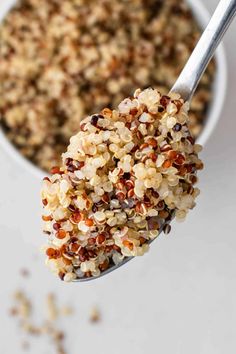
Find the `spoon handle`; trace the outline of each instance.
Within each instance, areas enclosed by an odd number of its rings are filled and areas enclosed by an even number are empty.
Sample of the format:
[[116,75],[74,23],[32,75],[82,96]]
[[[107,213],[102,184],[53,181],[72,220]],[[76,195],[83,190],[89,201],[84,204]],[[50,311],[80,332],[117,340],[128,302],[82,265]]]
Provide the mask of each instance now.
[[224,34],[228,28],[234,17],[236,13],[236,0],[221,0],[218,5],[208,25],[202,35],[191,55],[170,92],[176,92],[180,94],[184,100],[190,101],[194,93],[199,81],[215,51]]

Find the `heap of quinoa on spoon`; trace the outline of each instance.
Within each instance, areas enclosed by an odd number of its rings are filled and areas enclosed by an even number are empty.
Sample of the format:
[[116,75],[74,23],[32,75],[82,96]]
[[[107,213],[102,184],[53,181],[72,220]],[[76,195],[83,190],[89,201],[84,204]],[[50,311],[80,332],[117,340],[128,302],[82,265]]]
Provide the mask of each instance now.
[[134,97],[126,99],[120,103],[117,110],[104,109],[98,114],[87,117],[80,124],[80,131],[71,138],[67,151],[62,156],[62,166],[52,168],[52,176],[44,178],[42,191],[44,230],[48,237],[48,242],[45,250],[49,267],[63,280],[72,281],[79,278],[99,276],[102,272],[123,261],[126,257],[143,255],[148,250],[150,241],[157,237],[161,230],[167,233],[171,230],[169,224],[174,215],[178,219],[184,219],[189,210],[195,206],[195,199],[200,192],[194,186],[197,181],[196,172],[204,167],[197,154],[201,149],[200,145],[195,145],[187,127],[188,113],[188,103],[183,101],[178,94],[161,95],[156,89],[148,88],[143,91],[139,89],[134,93]]

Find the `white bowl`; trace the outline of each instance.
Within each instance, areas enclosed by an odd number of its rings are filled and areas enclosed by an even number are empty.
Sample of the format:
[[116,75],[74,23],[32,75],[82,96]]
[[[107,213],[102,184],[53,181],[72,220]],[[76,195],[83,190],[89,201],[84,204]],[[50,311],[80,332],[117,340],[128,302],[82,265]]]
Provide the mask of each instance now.
[[[220,117],[224,102],[227,83],[227,71],[224,47],[220,45],[215,54],[216,66],[216,73],[213,85],[213,91],[212,100],[209,107],[203,130],[197,140],[198,143],[204,146],[211,135]],[[0,143],[4,150],[34,175],[42,179],[46,173],[28,160],[18,151],[5,135],[1,128],[0,130]],[[204,30],[209,20],[210,16],[204,5],[202,4],[200,0],[186,0],[191,8],[200,27]],[[3,18],[10,8],[15,2],[15,0],[6,0],[0,3],[0,20]]]

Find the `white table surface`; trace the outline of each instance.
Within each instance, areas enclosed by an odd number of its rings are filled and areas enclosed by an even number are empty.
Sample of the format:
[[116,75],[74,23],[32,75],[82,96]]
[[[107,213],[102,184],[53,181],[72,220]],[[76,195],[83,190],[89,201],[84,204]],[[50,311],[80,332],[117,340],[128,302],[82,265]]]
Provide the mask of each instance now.
[[[228,92],[224,111],[220,122],[206,146],[202,156],[206,166],[200,177],[201,181],[200,186],[202,193],[198,200],[198,204],[185,223],[174,225],[172,232],[168,237],[162,235],[152,246],[148,255],[130,262],[128,266],[99,280],[79,285],[61,283],[43,266],[44,258],[38,251],[42,241],[40,214],[41,208],[39,198],[40,182],[13,161],[4,152],[0,150],[0,272],[1,276],[0,295],[0,354],[21,354],[19,347],[22,335],[15,321],[7,315],[8,309],[11,303],[11,294],[18,287],[25,287],[39,309],[43,308],[44,295],[50,291],[57,293],[61,303],[72,303],[76,308],[76,315],[64,321],[63,326],[68,332],[67,342],[68,354],[91,353],[105,354],[153,353],[170,354],[234,354],[236,350],[236,235],[235,227],[236,217],[236,116],[235,112],[236,72],[236,20],[224,39],[229,70]],[[54,353],[48,341],[35,339],[32,343],[29,353],[38,354]],[[100,307],[103,319],[101,323],[92,327],[88,322],[88,312],[94,303]],[[27,280],[22,280],[18,270],[23,267],[29,267],[33,275]],[[218,1],[208,0],[207,7],[212,11]],[[3,0],[0,9],[6,5],[7,0]],[[43,317],[39,310],[38,321]]]

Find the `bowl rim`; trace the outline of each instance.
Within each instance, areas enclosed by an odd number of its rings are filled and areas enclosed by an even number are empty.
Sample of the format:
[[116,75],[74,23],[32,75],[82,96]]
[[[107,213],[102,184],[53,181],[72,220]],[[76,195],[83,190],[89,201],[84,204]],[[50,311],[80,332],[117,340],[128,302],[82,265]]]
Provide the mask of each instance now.
[[[205,146],[216,126],[219,120],[222,111],[226,93],[227,83],[227,65],[224,47],[221,43],[215,54],[216,66],[216,72],[213,87],[213,91],[212,100],[207,114],[207,118],[203,129],[196,141],[198,143]],[[48,174],[21,154],[18,150],[10,141],[5,134],[0,125],[0,145],[6,152],[14,160],[25,169],[30,170],[31,174],[41,179]],[[210,18],[210,14],[201,0],[185,0],[191,9],[197,22],[201,28],[204,28],[207,24]],[[2,9],[0,7],[0,21],[11,8],[13,0],[9,0]]]
[[[202,131],[196,141],[199,145],[205,146],[213,132],[220,118],[224,103],[226,95],[228,76],[226,54],[223,43],[221,43],[217,49],[214,57],[216,61],[216,71],[215,78],[213,84],[213,93],[212,98],[209,109],[208,108],[207,118]],[[210,14],[201,0],[185,0],[191,8],[199,25],[204,28],[209,21],[210,17]]]

